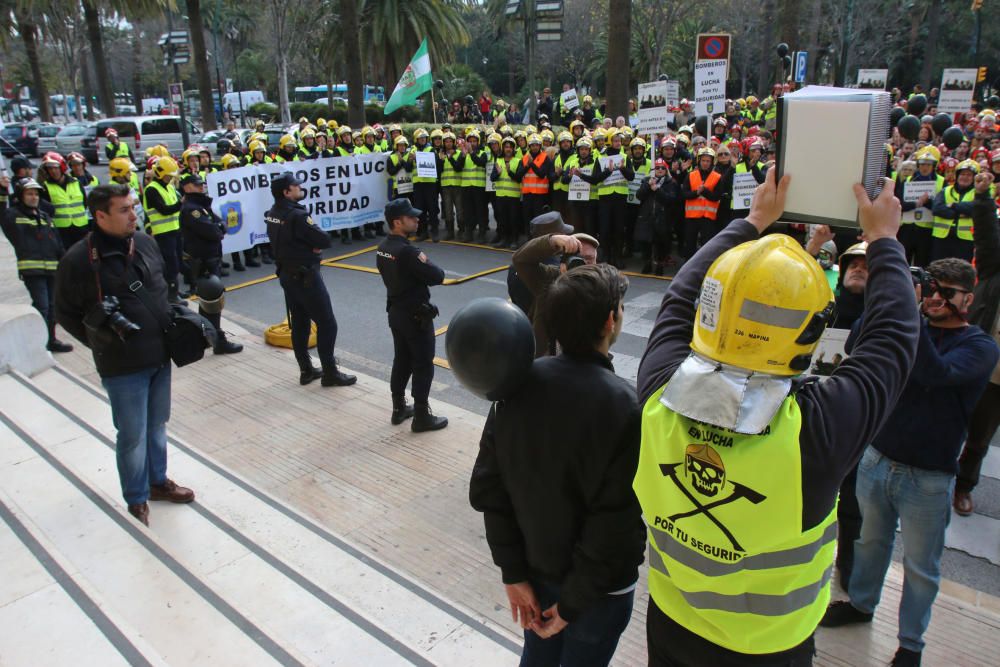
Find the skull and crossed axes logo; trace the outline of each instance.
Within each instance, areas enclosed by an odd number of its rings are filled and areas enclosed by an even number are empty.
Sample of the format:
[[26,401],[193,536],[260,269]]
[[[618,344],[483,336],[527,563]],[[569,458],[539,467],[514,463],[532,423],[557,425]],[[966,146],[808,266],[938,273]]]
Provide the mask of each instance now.
[[[669,516],[669,521],[673,522],[700,514],[711,520],[731,542],[733,549],[740,551],[745,551],[730,530],[713,515],[710,510],[742,499],[758,504],[767,498],[764,495],[731,479],[727,480],[733,491],[727,497],[703,503],[686,488],[679,477],[678,469],[682,463],[660,464],[662,475],[671,478],[678,488],[694,505],[694,509]],[[690,444],[686,449],[682,472],[687,474],[691,485],[698,494],[710,498],[715,498],[726,485],[727,481],[725,467],[719,454],[711,447],[706,444]]]

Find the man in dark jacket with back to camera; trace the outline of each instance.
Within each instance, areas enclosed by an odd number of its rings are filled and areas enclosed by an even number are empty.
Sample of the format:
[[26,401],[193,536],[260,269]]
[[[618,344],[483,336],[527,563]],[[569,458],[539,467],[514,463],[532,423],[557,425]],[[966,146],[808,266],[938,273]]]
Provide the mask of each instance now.
[[[304,205],[298,203],[306,196],[300,181],[290,172],[283,172],[271,181],[271,191],[276,204],[264,214],[279,281],[284,292],[294,353],[300,369],[300,384],[305,385],[321,377],[322,386],[348,386],[356,383],[356,376],[348,375],[338,369],[334,355],[337,332],[337,324],[328,292],[322,278],[320,262],[323,250],[332,244],[329,235],[316,226]],[[322,369],[314,369],[308,349],[312,321],[317,324],[317,344]]]
[[[130,186],[116,184],[94,187],[88,198],[88,205],[97,228],[65,253],[59,264],[56,276],[56,319],[63,328],[92,350],[95,363],[108,397],[116,430],[116,459],[122,490],[130,514],[148,526],[148,500],[187,503],[194,500],[194,491],[177,485],[167,477],[166,423],[170,412],[171,366],[160,322],[169,317],[168,289],[163,270],[163,259],[156,242],[149,234],[136,234],[136,218]],[[155,312],[149,308],[129,286],[139,282]]]
[[500,567],[514,620],[520,622],[525,638],[521,667],[560,665],[608,665],[630,618],[645,539],[639,504],[631,488],[639,454],[640,412],[633,387],[615,374],[608,352],[621,331],[627,280],[613,265],[576,266],[558,277],[547,292],[547,314],[551,331],[563,351],[557,356],[536,359],[527,378],[510,398],[494,403],[486,421],[470,483],[470,500],[473,508],[484,513],[487,540],[495,563]]

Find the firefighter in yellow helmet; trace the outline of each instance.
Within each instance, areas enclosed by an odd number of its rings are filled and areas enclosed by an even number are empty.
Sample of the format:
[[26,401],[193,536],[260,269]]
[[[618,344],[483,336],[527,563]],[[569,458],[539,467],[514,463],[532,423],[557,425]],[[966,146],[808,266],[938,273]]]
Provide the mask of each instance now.
[[634,485],[649,533],[649,600],[647,631],[650,665],[687,665],[812,664],[813,634],[828,605],[836,535],[836,496],[842,479],[858,460],[901,393],[917,347],[918,317],[908,266],[896,236],[901,211],[889,180],[873,203],[859,184],[855,188],[861,226],[870,242],[869,306],[863,331],[851,355],[824,384],[798,378],[810,369],[817,342],[834,313],[832,292],[819,264],[794,240],[778,233],[760,237],[782,213],[790,177],[777,186],[773,169],[756,191],[747,219],[734,221],[704,246],[678,272],[666,294],[637,376],[642,412],[642,441]]
[[552,207],[561,213],[565,219],[567,215],[568,185],[562,181],[562,176],[568,161],[575,154],[573,137],[570,132],[564,131],[559,133],[557,151],[553,157],[554,172],[556,179],[552,186]]
[[971,262],[974,254],[973,224],[971,215],[975,196],[974,181],[975,177],[980,171],[980,165],[974,160],[968,159],[959,162],[955,169],[955,183],[942,188],[935,196],[933,206],[933,226],[931,232],[930,261],[954,256]]
[[179,218],[179,214],[182,207],[181,197],[173,182],[179,173],[179,167],[172,157],[159,157],[152,168],[152,181],[145,187],[144,200],[147,217],[147,229],[154,237],[164,258],[164,275],[168,290],[168,301],[183,304],[183,299],[190,295],[180,293],[178,286],[178,274],[181,269],[182,247]]

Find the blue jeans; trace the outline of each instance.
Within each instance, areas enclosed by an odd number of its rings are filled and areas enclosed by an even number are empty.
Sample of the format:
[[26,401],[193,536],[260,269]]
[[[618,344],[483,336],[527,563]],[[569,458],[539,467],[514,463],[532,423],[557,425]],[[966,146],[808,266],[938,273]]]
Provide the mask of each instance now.
[[869,446],[859,464],[856,490],[862,517],[861,535],[855,546],[855,562],[849,586],[851,604],[862,612],[873,613],[878,604],[885,575],[891,561],[897,521],[901,522],[901,533],[904,543],[904,581],[898,620],[900,646],[913,651],[922,651],[924,644],[922,637],[929,623],[932,606],[939,589],[941,556],[944,548],[945,534],[951,515],[951,500],[956,478],[950,473],[920,469],[896,462]]
[[170,413],[171,366],[169,362],[165,365],[146,369],[126,375],[102,378],[102,383],[109,396],[114,424],[117,430],[116,445],[116,459],[124,499],[130,505],[142,504],[148,501],[150,486],[163,484],[167,480],[166,426]]
[[[607,596],[582,612],[574,622],[569,623],[559,634],[544,640],[529,629],[524,630],[524,646],[519,667],[555,667],[606,666],[612,659],[621,635],[626,628],[631,617],[634,597],[634,591],[624,594]],[[557,602],[559,597],[559,586],[533,580],[532,584],[540,606],[543,611]]]

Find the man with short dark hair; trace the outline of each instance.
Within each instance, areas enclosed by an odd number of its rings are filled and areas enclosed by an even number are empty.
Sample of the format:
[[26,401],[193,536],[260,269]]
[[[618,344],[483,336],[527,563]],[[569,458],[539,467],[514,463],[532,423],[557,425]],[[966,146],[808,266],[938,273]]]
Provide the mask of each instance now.
[[870,622],[880,597],[885,574],[891,561],[897,523],[901,526],[904,542],[904,581],[899,613],[899,648],[892,664],[898,667],[920,664],[923,640],[940,581],[940,562],[951,511],[951,502],[959,456],[971,414],[1000,355],[995,341],[980,328],[967,322],[977,275],[971,263],[955,257],[933,261],[926,269],[931,278],[925,293],[920,285],[917,294],[924,317],[915,360],[907,382],[892,413],[865,452],[858,467],[857,494],[863,520],[860,537],[855,546],[855,561],[848,588],[850,600],[832,603],[820,624],[827,627]]
[[[444,271],[429,261],[426,255],[408,242],[408,237],[416,232],[422,212],[411,205],[408,199],[401,198],[390,201],[386,206],[384,214],[389,234],[377,250],[377,266],[387,290],[387,305],[388,321],[393,340],[394,352],[390,383],[393,405],[391,423],[396,426],[412,416],[411,431],[418,432],[438,430],[447,427],[448,420],[431,413],[428,399],[434,372],[435,339],[433,321],[439,310],[430,302],[429,286],[443,284]],[[415,406],[406,405],[405,390],[412,375],[413,380],[411,390]]]
[[[65,253],[59,263],[56,276],[55,311],[58,323],[93,352],[94,362],[108,396],[116,429],[116,459],[122,490],[130,514],[148,526],[148,500],[188,503],[194,500],[194,491],[177,485],[167,477],[166,423],[169,419],[171,368],[161,323],[169,318],[168,289],[163,270],[163,259],[156,241],[147,234],[136,234],[136,217],[129,185],[111,184],[95,187],[88,196],[88,205],[97,227]],[[129,286],[139,282],[146,295],[142,297]]]
[[634,389],[615,373],[608,353],[621,331],[628,280],[612,266],[601,264],[574,268],[557,277],[548,294],[551,329],[563,353],[535,361],[525,381],[511,395],[493,405],[484,428],[470,484],[470,500],[474,509],[484,513],[486,535],[495,563],[500,567],[513,617],[523,628],[525,641],[520,665],[607,665],[629,620],[645,541],[640,508],[631,487],[639,455],[640,413]]

